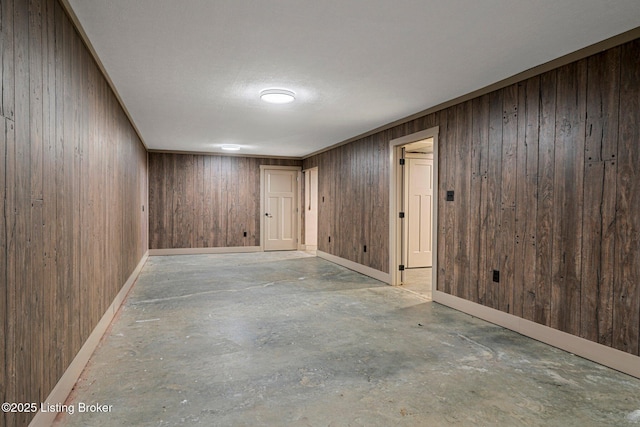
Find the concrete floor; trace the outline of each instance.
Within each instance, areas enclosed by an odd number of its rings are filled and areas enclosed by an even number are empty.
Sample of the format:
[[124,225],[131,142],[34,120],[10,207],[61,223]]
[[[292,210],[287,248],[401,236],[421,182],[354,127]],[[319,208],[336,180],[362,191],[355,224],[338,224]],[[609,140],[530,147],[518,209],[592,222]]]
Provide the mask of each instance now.
[[613,426],[640,425],[640,380],[628,376],[424,299],[399,287],[392,287],[302,252],[275,252],[248,254],[151,257],[114,324],[89,363],[67,404],[71,405],[100,403],[113,406],[110,413],[61,414],[56,426],[182,426],[490,426]]
[[432,301],[432,289],[431,285],[432,281],[432,268],[409,268],[404,271],[404,281],[400,286],[405,290],[412,292],[428,301]]

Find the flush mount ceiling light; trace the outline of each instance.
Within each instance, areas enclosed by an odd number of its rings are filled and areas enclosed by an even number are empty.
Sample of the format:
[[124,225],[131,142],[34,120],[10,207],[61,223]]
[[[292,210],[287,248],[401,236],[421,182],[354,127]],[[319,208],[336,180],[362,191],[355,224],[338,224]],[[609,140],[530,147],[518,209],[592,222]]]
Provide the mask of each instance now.
[[295,94],[292,90],[282,89],[273,88],[271,89],[265,89],[260,92],[260,98],[264,101],[269,103],[278,104],[283,104],[293,102],[295,99]]
[[232,151],[237,151],[241,149],[242,148],[238,145],[234,144],[225,144],[221,145],[221,147],[223,150]]

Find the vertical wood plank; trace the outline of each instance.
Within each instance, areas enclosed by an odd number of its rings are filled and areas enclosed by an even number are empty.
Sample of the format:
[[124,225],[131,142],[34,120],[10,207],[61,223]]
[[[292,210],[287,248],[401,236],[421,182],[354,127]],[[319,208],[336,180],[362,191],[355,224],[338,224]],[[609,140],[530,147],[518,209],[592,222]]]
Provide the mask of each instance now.
[[214,186],[212,212],[213,226],[212,247],[219,247],[223,245],[221,238],[222,230],[221,217],[222,215],[221,210],[222,180],[222,172],[221,157],[215,155],[212,159],[212,173],[210,185]]
[[239,175],[243,173],[243,170],[238,170],[242,168],[238,158],[232,158],[228,158],[227,181],[227,208],[225,213],[227,220],[226,235],[225,246],[236,246],[238,238],[239,206],[240,202],[239,198],[240,186],[240,179]]
[[[8,274],[7,270],[8,260],[7,246],[8,242],[8,233],[11,222],[11,212],[5,211],[7,194],[6,181],[6,173],[0,173],[0,282],[2,285],[0,289],[0,325],[2,325],[3,331],[0,341],[0,380],[4,384],[0,389],[0,399],[5,403],[8,399],[6,387],[8,380],[6,371],[7,361],[7,332],[6,328],[7,320],[7,314]],[[3,171],[7,171],[7,130],[8,120],[3,118],[0,122],[0,165],[2,165]],[[1,413],[0,420],[4,426],[6,424],[5,414]]]
[[353,227],[356,234],[355,238],[356,246],[356,258],[360,264],[367,265],[368,253],[364,253],[364,247],[367,243],[367,232],[370,222],[370,216],[366,210],[366,196],[368,185],[368,178],[369,162],[371,155],[371,138],[366,138],[360,146],[357,152],[356,157],[355,171],[358,184],[359,193],[357,210],[362,221],[360,227]]
[[84,250],[82,246],[82,238],[85,231],[81,229],[83,216],[82,195],[82,164],[83,148],[82,143],[81,113],[84,108],[81,95],[82,69],[81,57],[82,53],[82,45],[71,23],[69,23],[69,36],[71,43],[71,68],[70,72],[71,114],[70,118],[71,128],[69,139],[72,156],[72,186],[72,226],[71,230],[73,235],[73,269],[71,308],[71,355],[77,353],[82,346],[82,302],[81,298],[82,292],[82,254]]
[[[78,342],[80,346],[84,338],[91,333],[91,319],[95,310],[95,302],[92,290],[96,279],[94,271],[97,267],[96,260],[95,223],[93,219],[96,215],[95,190],[96,174],[94,158],[101,155],[100,148],[87,142],[88,136],[89,121],[88,109],[92,107],[89,102],[87,56],[79,42],[76,48],[77,58],[77,67],[78,77],[75,83],[77,91],[77,98],[79,103],[78,116],[77,139],[80,153],[79,160],[80,179],[78,179],[79,196],[80,246],[83,254],[88,255],[79,257],[80,270],[78,319],[79,323],[79,333]],[[87,315],[83,317],[83,301],[86,305]]]
[[536,292],[536,250],[537,246],[536,237],[538,190],[538,169],[540,106],[540,77],[533,77],[524,82],[519,90],[518,125],[518,142],[517,163],[518,177],[516,197],[516,245],[518,253],[516,259],[515,284],[520,290],[521,294],[516,297],[515,307],[522,307],[513,313],[533,322],[535,318]]
[[187,155],[185,158],[185,190],[186,188],[185,199],[184,220],[183,227],[188,231],[183,236],[184,238],[182,247],[194,247],[196,238],[195,227],[196,222],[195,217],[196,190],[195,186],[196,172],[195,155]]
[[[16,383],[13,396],[24,398],[26,402],[37,397],[38,390],[31,389],[32,376],[25,374],[31,371],[32,349],[30,320],[20,321],[18,313],[22,313],[29,309],[32,285],[32,275],[29,243],[32,230],[29,222],[31,218],[31,152],[29,122],[30,93],[29,88],[30,79],[29,68],[29,2],[15,2],[14,8],[15,96],[15,183],[15,232],[16,242],[14,262],[8,267],[15,269],[14,278],[16,311],[11,314],[10,322],[15,324],[15,361]],[[13,419],[15,425],[27,424],[28,417],[24,414],[17,414]]]
[[613,347],[635,355],[639,355],[640,315],[640,264],[638,260],[638,250],[640,244],[640,176],[638,165],[640,165],[640,129],[638,125],[640,121],[640,39],[622,46],[620,65],[621,70],[620,85],[619,133],[617,161],[617,204],[616,227],[616,243],[615,247],[616,257],[614,288]]
[[229,225],[229,218],[228,214],[229,208],[229,199],[228,194],[230,190],[230,181],[232,178],[232,170],[231,159],[228,157],[221,157],[221,183],[220,187],[222,191],[220,198],[219,219],[220,217],[220,246],[223,247],[227,246]]
[[614,273],[610,267],[615,264],[615,220],[616,198],[616,174],[615,157],[617,153],[618,131],[618,110],[620,90],[620,48],[615,48],[588,59],[586,114],[585,166],[584,187],[583,249],[580,335],[584,338],[610,346],[612,342],[613,326],[613,289]]
[[[42,99],[43,91],[42,38],[42,23],[41,0],[29,0],[29,27],[28,31],[29,49],[29,69],[28,73],[29,79],[29,139],[30,149],[31,196],[32,200],[42,200],[43,170],[42,162],[43,148],[43,103]],[[34,242],[38,244],[43,242]]]
[[[163,172],[165,181],[167,188],[162,190],[165,194],[165,206],[173,206],[174,202],[175,170],[175,163],[176,155],[163,156]],[[168,248],[173,247],[173,233],[174,211],[169,209],[163,209],[163,222],[166,228],[162,234],[165,242],[158,248]]]
[[583,202],[582,191],[584,171],[584,146],[586,103],[586,61],[583,60],[558,69],[555,156],[554,201],[553,276],[551,302],[551,327],[577,335],[580,327],[580,293],[582,251],[582,212]]
[[374,268],[379,269],[376,255],[381,245],[378,240],[374,239],[373,235],[375,232],[374,228],[377,223],[376,218],[380,217],[376,214],[372,215],[371,212],[377,212],[375,192],[377,189],[377,181],[374,176],[374,172],[375,168],[380,162],[378,158],[379,152],[379,143],[378,139],[373,137],[369,139],[369,148],[367,152],[368,155],[365,162],[364,171],[364,203],[362,207],[364,217],[366,222],[363,226],[362,231],[362,244],[367,246],[367,252],[363,254],[363,265],[371,266],[376,265]]
[[545,325],[550,327],[550,312],[553,245],[553,211],[554,189],[555,149],[554,151],[556,111],[556,72],[552,71],[541,75],[540,81],[540,110],[538,166],[538,195],[536,236],[537,240],[536,264],[538,271],[536,279],[535,322]]
[[[150,238],[149,243],[150,247],[158,247],[159,243],[161,230],[164,225],[163,216],[159,214],[164,211],[155,207],[166,206],[163,196],[163,189],[166,189],[166,185],[149,185],[149,207],[148,205]],[[160,163],[163,158],[154,153],[149,153],[149,182],[156,184],[161,181],[162,164]]]
[[[500,237],[501,241],[500,266],[500,277],[498,303],[498,309],[512,314],[521,310],[521,284],[515,285],[515,244],[516,226],[515,222],[516,196],[516,191],[518,175],[517,165],[518,133],[517,119],[518,113],[517,109],[518,103],[518,85],[514,84],[503,89],[503,109],[501,169],[501,206],[501,218]],[[513,306],[518,298],[518,307]]]
[[446,149],[446,157],[453,160],[445,172],[448,185],[448,190],[453,190],[458,196],[454,202],[445,202],[447,205],[447,213],[444,221],[445,227],[444,240],[451,243],[446,245],[444,255],[444,264],[446,273],[445,292],[452,294],[456,290],[455,277],[455,269],[457,245],[456,236],[456,228],[458,207],[464,199],[461,192],[456,190],[456,175],[462,172],[457,169],[455,162],[457,146],[456,131],[459,124],[458,111],[456,107],[451,107],[446,110],[447,118],[447,133],[448,137]]
[[257,213],[253,216],[249,215],[247,229],[248,235],[248,239],[245,240],[245,245],[250,246],[260,246],[260,170],[260,166],[263,160],[257,159],[254,169],[251,174],[250,189],[259,189],[257,191],[253,190],[253,195],[250,208],[252,212]]
[[60,75],[63,82],[62,93],[59,102],[63,109],[63,119],[60,146],[63,158],[61,175],[63,200],[59,214],[63,221],[63,225],[60,229],[60,238],[62,242],[62,251],[65,256],[62,287],[62,291],[66,298],[64,310],[65,343],[63,353],[64,364],[70,363],[73,357],[73,332],[74,328],[73,305],[75,291],[74,286],[76,282],[74,271],[80,267],[74,265],[76,249],[75,230],[78,224],[74,222],[74,165],[73,116],[72,75],[72,57],[71,38],[73,34],[70,22],[60,13],[61,24],[62,64]]
[[4,117],[14,120],[15,99],[14,54],[14,33],[13,18],[14,10],[13,1],[2,1],[0,4],[1,22],[0,41],[0,59],[2,63],[0,70],[2,80],[2,96],[0,110],[0,114]]
[[184,244],[185,234],[181,232],[182,228],[185,223],[185,207],[186,203],[185,199],[187,190],[186,185],[186,160],[185,156],[179,156],[173,156],[174,164],[174,180],[173,205],[172,209],[173,219],[172,223],[173,227],[171,231],[172,239],[172,247],[177,248],[189,247]]
[[487,257],[488,239],[487,183],[489,144],[489,96],[485,95],[473,100],[473,156],[473,170],[471,192],[471,206],[476,219],[472,224],[472,229],[477,231],[472,233],[473,238],[471,246],[471,283],[477,283],[475,288],[476,296],[471,295],[471,299],[485,306],[486,300],[487,288],[490,284],[488,280],[488,261]]
[[498,309],[500,308],[500,284],[492,281],[492,270],[500,270],[502,252],[501,225],[502,227],[501,208],[502,158],[503,124],[503,90],[490,93],[489,100],[489,145],[487,179],[487,227],[488,231],[487,248],[487,258],[488,264],[486,269],[483,273],[488,281],[486,300],[487,306]]
[[68,360],[68,339],[67,330],[69,323],[69,314],[67,300],[71,283],[70,263],[68,262],[70,258],[71,232],[68,205],[70,199],[69,176],[67,159],[68,155],[65,145],[65,135],[68,107],[66,103],[68,86],[66,80],[66,76],[69,64],[68,57],[68,50],[65,46],[65,27],[64,12],[56,1],[55,16],[55,45],[56,65],[55,69],[56,81],[56,158],[57,169],[55,177],[56,188],[58,192],[56,206],[56,234],[57,261],[58,265],[56,286],[58,290],[57,304],[60,308],[56,315],[56,326],[58,330],[57,351],[59,359],[57,372],[61,372],[70,360]]
[[[6,212],[5,233],[6,244],[5,263],[6,286],[4,292],[6,310],[5,314],[4,343],[5,356],[4,361],[4,393],[6,397],[18,396],[16,378],[18,377],[17,364],[18,345],[17,340],[17,328],[15,314],[18,310],[18,294],[16,275],[17,249],[19,243],[16,226],[17,219],[16,212],[16,157],[15,126],[12,120],[3,120],[4,124],[5,156],[5,178],[3,190],[4,197],[4,212]],[[4,419],[7,426],[14,426],[16,420],[9,414],[2,414],[0,420]]]
[[59,368],[59,354],[57,350],[58,331],[56,327],[56,314],[59,310],[58,302],[56,245],[57,241],[57,221],[56,216],[57,200],[56,175],[57,171],[56,108],[55,37],[55,8],[56,2],[52,0],[46,0],[44,4],[43,23],[43,80],[44,93],[43,102],[44,121],[43,126],[44,148],[43,157],[44,179],[43,186],[44,208],[43,214],[44,222],[44,283],[43,341],[45,345],[43,350],[44,370],[45,374],[43,379],[44,383],[43,392],[50,390],[56,385]]
[[[3,334],[0,341],[0,380],[5,386],[0,389],[0,396],[3,402],[7,401],[7,393],[6,386],[8,378],[6,375],[7,339],[5,326],[8,320],[7,315],[8,274],[7,270],[8,260],[7,246],[8,242],[8,229],[11,222],[11,212],[4,211],[7,194],[6,183],[6,173],[0,173],[0,223],[0,277],[0,282],[3,286],[0,290],[0,322],[3,326]],[[11,69],[5,70],[5,51],[13,52],[13,35],[6,31],[7,22],[13,22],[6,15],[6,2],[1,2],[0,8],[0,46],[2,66],[0,68],[3,90],[5,85],[14,85],[9,83],[9,78],[13,79],[13,73]],[[6,128],[8,124],[6,119],[4,98],[0,106],[0,110],[3,118],[0,124],[0,161],[3,171],[7,170],[7,161]],[[0,419],[3,425],[7,424],[6,414],[2,413]]]
[[166,186],[162,186],[152,185],[151,183],[155,184],[159,182],[159,176],[162,166],[161,162],[163,158],[153,153],[149,153],[148,158],[148,167],[149,193],[147,210],[149,218],[149,247],[158,247],[160,234],[159,234],[164,224],[161,210],[156,209],[156,206],[167,206],[163,196]]
[[203,183],[202,181],[203,188],[203,219],[202,223],[203,231],[202,229],[203,236],[202,247],[211,247],[212,243],[213,217],[212,205],[213,189],[211,183],[211,156],[203,156]]
[[376,160],[371,171],[374,181],[372,188],[374,201],[374,211],[379,213],[374,218],[371,224],[372,231],[370,240],[372,247],[372,262],[371,267],[387,273],[391,273],[391,267],[389,264],[389,197],[388,185],[390,177],[388,137],[383,137],[378,142],[378,146]]
[[456,106],[455,145],[455,163],[456,167],[455,178],[455,189],[457,197],[455,203],[455,262],[453,268],[453,294],[469,300],[470,287],[475,286],[470,280],[470,245],[469,226],[470,222],[471,202],[470,188],[471,182],[471,125],[472,105],[471,100]]
[[446,219],[449,212],[449,202],[446,202],[446,192],[450,189],[446,171],[452,166],[452,162],[448,152],[449,146],[448,117],[447,110],[441,110],[439,114],[438,162],[438,188],[437,192],[438,202],[438,222],[437,237],[438,247],[436,248],[437,254],[437,291],[446,292],[447,273],[445,264],[446,254],[446,247],[451,244],[445,240],[446,224]]

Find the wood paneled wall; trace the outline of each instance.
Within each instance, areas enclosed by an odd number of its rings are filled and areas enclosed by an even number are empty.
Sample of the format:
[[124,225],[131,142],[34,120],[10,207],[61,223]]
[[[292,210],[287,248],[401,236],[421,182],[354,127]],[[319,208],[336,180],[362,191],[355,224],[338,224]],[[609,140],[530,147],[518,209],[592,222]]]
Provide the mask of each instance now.
[[318,250],[326,252],[388,273],[389,244],[388,240],[389,226],[388,213],[389,191],[388,141],[384,136],[366,138],[340,147],[310,158],[304,161],[304,169],[318,167]]
[[[439,125],[438,290],[639,356],[640,327],[640,39],[473,99],[304,160],[304,168],[319,166],[320,196],[326,196],[319,213],[319,249],[386,272],[387,265],[357,253],[356,243],[370,242],[375,228],[375,247],[381,251],[375,258],[388,256],[388,202],[372,205],[367,201],[388,194],[388,146],[389,140]],[[445,202],[446,190],[455,190],[455,202]],[[493,282],[493,270],[500,271],[499,283]]]
[[208,155],[196,155],[161,153],[149,153],[149,209],[150,249],[260,246],[260,165],[302,166],[299,160]]
[[[145,150],[98,68],[60,5],[54,0],[3,0],[0,4],[2,90],[0,128],[0,211],[0,281],[0,323],[3,327],[0,342],[0,390],[3,402],[43,402],[64,372],[146,251],[148,238],[145,213],[147,172]],[[0,414],[0,426],[26,426],[33,414]]]

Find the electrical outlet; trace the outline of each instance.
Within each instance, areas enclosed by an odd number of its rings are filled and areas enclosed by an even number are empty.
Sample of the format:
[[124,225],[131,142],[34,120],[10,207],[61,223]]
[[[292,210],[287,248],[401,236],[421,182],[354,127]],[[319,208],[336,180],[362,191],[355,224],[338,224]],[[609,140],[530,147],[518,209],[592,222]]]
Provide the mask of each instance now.
[[500,282],[500,272],[497,270],[493,270],[493,282],[498,283]]
[[243,233],[243,237],[247,237],[247,233],[245,230]]
[[446,201],[454,201],[454,191],[447,191],[446,194]]
[[367,247],[368,246],[364,245],[364,250],[365,254],[367,251]]

